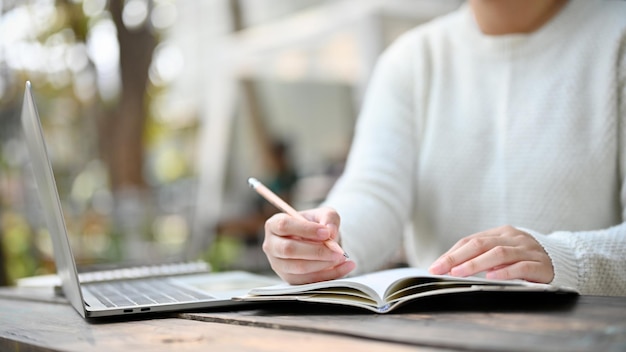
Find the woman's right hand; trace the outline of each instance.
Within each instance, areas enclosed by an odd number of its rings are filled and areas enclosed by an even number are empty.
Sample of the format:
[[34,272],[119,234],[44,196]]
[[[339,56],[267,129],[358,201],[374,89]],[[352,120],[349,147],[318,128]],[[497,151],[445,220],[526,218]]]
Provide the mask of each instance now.
[[354,262],[346,259],[343,255],[328,248],[323,242],[329,239],[339,242],[339,229],[340,217],[333,208],[323,207],[301,212],[308,221],[291,216],[284,213],[278,213],[268,219],[265,224],[265,238],[263,244],[263,249],[274,271],[285,281],[291,284],[303,284],[340,278],[346,275],[356,267]]

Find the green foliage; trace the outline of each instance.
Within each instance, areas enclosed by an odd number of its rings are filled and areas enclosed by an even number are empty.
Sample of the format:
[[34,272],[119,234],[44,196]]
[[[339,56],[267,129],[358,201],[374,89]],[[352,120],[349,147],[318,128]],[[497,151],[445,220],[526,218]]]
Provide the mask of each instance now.
[[39,265],[33,256],[33,233],[28,223],[24,217],[17,213],[11,212],[5,212],[2,216],[2,227],[0,230],[4,236],[0,237],[6,258],[6,263],[11,263],[6,268],[6,272],[9,283],[13,283],[16,279],[34,274]]
[[205,253],[204,260],[210,264],[214,271],[219,271],[227,270],[237,263],[243,250],[243,243],[238,239],[227,236],[217,236],[207,252]]

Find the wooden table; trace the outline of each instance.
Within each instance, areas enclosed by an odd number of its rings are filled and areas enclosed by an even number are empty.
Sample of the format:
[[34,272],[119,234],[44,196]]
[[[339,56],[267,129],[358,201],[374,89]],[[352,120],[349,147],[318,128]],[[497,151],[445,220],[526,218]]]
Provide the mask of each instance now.
[[318,305],[298,304],[247,307],[236,310],[210,310],[153,316],[130,320],[111,320],[96,323],[83,320],[62,298],[54,297],[50,289],[0,288],[0,351],[263,351],[369,351],[626,351],[626,297],[579,296],[576,300],[535,302],[509,300],[505,302],[472,298],[454,301],[434,301],[424,306],[410,306],[392,314],[379,315],[348,309]]

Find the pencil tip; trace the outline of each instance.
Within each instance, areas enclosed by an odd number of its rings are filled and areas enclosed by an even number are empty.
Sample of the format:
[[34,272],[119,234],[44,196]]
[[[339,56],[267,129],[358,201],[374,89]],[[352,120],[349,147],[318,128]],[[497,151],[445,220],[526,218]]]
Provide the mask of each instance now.
[[256,179],[257,178],[252,177],[248,178],[248,183],[250,187],[255,188],[260,182]]

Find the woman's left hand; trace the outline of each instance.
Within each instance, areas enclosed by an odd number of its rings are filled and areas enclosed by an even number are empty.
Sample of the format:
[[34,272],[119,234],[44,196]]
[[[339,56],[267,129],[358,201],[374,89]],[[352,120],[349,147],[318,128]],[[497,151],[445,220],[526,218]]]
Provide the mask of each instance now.
[[511,226],[503,226],[468,236],[458,241],[454,246],[435,261],[429,269],[432,274],[446,274],[463,277],[473,275],[482,272],[486,272],[486,278],[502,280],[517,279],[542,283],[549,283],[555,278],[551,260],[543,248],[534,237]]

